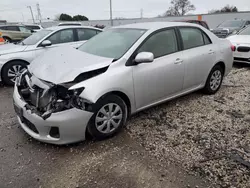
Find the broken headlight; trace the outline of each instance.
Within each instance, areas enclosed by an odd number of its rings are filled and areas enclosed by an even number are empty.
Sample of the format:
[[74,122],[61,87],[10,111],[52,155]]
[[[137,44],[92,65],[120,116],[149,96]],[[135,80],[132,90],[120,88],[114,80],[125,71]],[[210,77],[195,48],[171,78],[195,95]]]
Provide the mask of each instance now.
[[76,108],[81,110],[85,110],[88,109],[88,108],[91,103],[91,102],[81,97],[80,96],[80,95],[84,89],[85,88],[80,88],[78,89],[72,90],[74,95],[73,94],[72,106]]

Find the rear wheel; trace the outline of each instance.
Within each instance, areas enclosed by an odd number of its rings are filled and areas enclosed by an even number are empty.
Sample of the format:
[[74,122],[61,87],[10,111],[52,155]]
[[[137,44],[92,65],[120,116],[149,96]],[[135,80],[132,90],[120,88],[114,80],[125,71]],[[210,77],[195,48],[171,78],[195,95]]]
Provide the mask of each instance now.
[[209,75],[207,79],[206,84],[203,90],[204,93],[209,94],[214,94],[220,89],[223,79],[224,73],[223,68],[219,65],[215,65],[217,66],[214,66]]
[[113,136],[121,130],[121,129],[124,125],[127,119],[127,107],[125,103],[119,96],[113,95],[109,95],[101,99],[95,104],[94,109],[95,113],[94,114],[91,118],[88,125],[88,131],[95,139],[102,140]]
[[23,71],[27,69],[27,64],[25,62],[19,61],[13,61],[9,63],[8,63],[3,67],[2,72],[2,77],[4,84],[9,85],[14,85],[14,84],[16,80],[21,74]]
[[9,37],[5,37],[5,35],[3,38],[6,44],[7,43],[11,43],[11,39]]

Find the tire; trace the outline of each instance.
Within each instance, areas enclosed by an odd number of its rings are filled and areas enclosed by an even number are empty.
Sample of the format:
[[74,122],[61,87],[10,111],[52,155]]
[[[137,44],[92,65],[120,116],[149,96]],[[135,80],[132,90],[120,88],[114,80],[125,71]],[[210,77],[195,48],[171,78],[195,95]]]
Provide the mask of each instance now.
[[207,79],[205,87],[203,88],[203,92],[206,94],[210,95],[214,94],[220,89],[223,79],[224,75],[224,71],[222,67],[219,65],[215,65],[211,71]]
[[9,63],[5,64],[2,70],[2,79],[4,84],[13,86],[17,77],[20,76],[21,72],[23,72],[26,68],[27,70],[27,63],[20,61],[13,61]]
[[3,38],[6,44],[7,43],[11,43],[11,39],[8,37],[3,36]]
[[[127,119],[127,108],[126,104],[119,96],[115,95],[108,95],[97,102],[93,108],[94,112],[94,113],[89,122],[88,125],[87,129],[89,134],[94,138],[98,140],[101,140],[109,138],[113,136],[119,132],[125,124]],[[112,105],[111,112],[116,113],[112,116],[109,115],[109,109]],[[105,114],[103,110],[105,110],[106,114],[105,116]]]

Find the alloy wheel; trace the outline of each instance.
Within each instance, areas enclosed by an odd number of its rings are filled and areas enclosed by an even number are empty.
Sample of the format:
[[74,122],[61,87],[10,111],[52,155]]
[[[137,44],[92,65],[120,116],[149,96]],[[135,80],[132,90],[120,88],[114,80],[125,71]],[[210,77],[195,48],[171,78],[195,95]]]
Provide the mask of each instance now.
[[210,81],[210,87],[213,91],[217,90],[220,86],[222,81],[222,75],[221,71],[217,70],[212,74]]
[[8,77],[14,84],[16,80],[22,73],[26,68],[24,66],[18,65],[13,65],[8,71]]

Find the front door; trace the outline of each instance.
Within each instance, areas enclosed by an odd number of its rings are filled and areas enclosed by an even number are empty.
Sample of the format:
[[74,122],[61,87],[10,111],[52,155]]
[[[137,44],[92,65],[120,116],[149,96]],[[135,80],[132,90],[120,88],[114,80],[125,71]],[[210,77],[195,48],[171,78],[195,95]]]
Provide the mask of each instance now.
[[42,47],[39,45],[36,49],[35,51],[36,57],[43,53],[52,48],[63,46],[70,46],[75,47],[75,48],[79,46],[78,42],[77,42],[74,34],[74,30],[72,29],[65,29],[56,32],[46,39],[47,40],[51,41],[52,45],[47,47]]
[[184,67],[181,55],[177,41],[176,33],[174,28],[159,31],[150,36],[143,44],[139,49],[138,52],[152,52],[155,58],[152,63],[146,63],[137,65],[133,67],[134,89],[135,93],[136,105],[137,110],[139,110],[150,105],[161,101],[178,93],[182,91],[184,75]]

